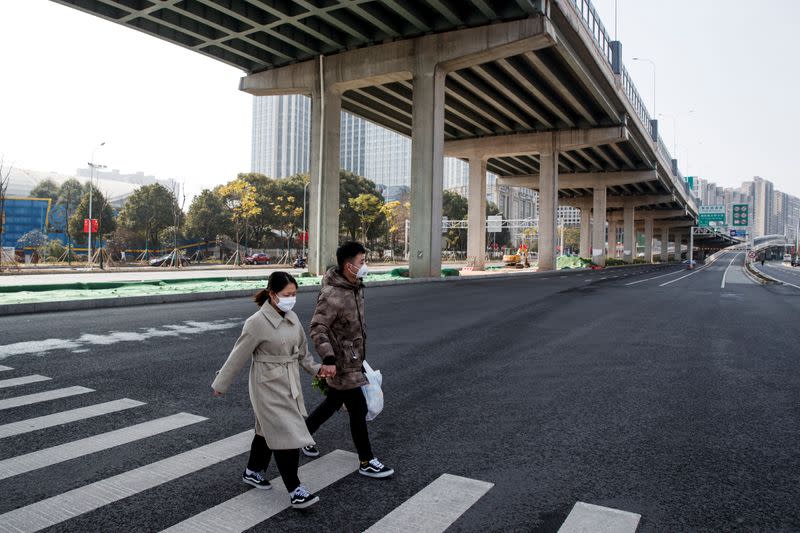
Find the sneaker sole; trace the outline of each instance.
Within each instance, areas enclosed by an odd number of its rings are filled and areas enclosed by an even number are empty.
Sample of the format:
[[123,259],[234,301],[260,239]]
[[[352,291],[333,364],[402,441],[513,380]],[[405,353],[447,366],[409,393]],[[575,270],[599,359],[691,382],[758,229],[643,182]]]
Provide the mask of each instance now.
[[319,502],[319,498],[320,497],[316,496],[314,498],[305,502],[296,504],[292,502],[291,506],[296,509],[304,509],[309,507]]
[[309,452],[305,451],[307,450],[302,450],[303,455],[307,457],[315,458],[320,456],[320,452],[315,453]]
[[392,476],[395,472],[392,470],[386,472],[380,473],[370,473],[359,470],[359,473],[364,476],[376,479],[380,479],[385,478]]
[[245,479],[241,480],[247,484],[252,486],[258,489],[264,490],[268,490],[272,489],[272,485],[262,485],[258,484],[255,482]]

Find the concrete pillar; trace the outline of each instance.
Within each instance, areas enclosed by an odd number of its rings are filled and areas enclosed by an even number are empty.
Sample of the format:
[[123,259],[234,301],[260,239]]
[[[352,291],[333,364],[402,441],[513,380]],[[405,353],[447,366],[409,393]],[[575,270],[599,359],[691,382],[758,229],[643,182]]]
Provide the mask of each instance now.
[[309,218],[308,222],[309,232],[309,272],[313,275],[321,275],[331,266],[336,265],[335,253],[338,246],[340,179],[340,135],[341,93],[325,89],[324,100],[318,87],[312,90],[311,107],[310,155]]
[[608,227],[608,239],[607,258],[616,258],[616,248],[618,228],[617,223],[613,218],[613,216],[609,216]]
[[605,186],[600,186],[593,189],[593,226],[592,249],[592,260],[596,265],[604,266],[606,262],[604,253],[606,241],[606,223],[607,197],[607,190]]
[[580,257],[585,258],[591,258],[591,210],[587,207],[583,207],[581,210],[580,235]]
[[540,153],[539,197],[538,271],[556,270],[555,248],[557,239],[558,179],[558,151]]
[[486,246],[486,203],[487,161],[478,157],[469,158],[468,214],[467,259],[469,263],[473,264],[476,270],[483,270],[485,266]]
[[623,213],[623,223],[624,227],[623,244],[623,260],[628,264],[633,263],[635,255],[636,240],[635,223],[634,217],[635,215],[635,209],[633,203],[628,203],[624,206]]
[[665,263],[669,261],[668,245],[669,245],[669,228],[665,226],[661,228],[661,235],[660,239],[661,245],[661,262]]
[[443,191],[444,101],[445,73],[422,54],[417,60],[413,77],[411,189],[410,277],[439,277],[441,272],[442,209]]
[[649,217],[645,218],[644,241],[644,258],[647,263],[653,263],[653,244],[654,224],[654,220]]

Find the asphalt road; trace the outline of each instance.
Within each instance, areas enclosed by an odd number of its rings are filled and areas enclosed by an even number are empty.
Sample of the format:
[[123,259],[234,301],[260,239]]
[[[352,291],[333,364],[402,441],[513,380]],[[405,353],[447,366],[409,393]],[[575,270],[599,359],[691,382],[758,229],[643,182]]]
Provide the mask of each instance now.
[[[800,291],[787,286],[761,287],[741,273],[742,253],[730,253],[708,266],[689,271],[677,266],[627,269],[367,289],[368,359],[384,374],[385,410],[369,427],[377,457],[398,471],[393,480],[375,481],[352,474],[321,491],[321,503],[307,512],[283,511],[251,531],[363,531],[445,473],[494,483],[494,487],[458,518],[450,531],[557,531],[577,501],[642,514],[639,531],[800,531],[800,364],[796,328]],[[255,305],[243,299],[0,318],[0,364],[14,369],[0,372],[0,380],[40,373],[53,380],[0,389],[0,400],[62,387],[85,386],[95,392],[0,411],[0,425],[121,398],[132,398],[145,406],[0,439],[0,460],[185,411],[209,420],[0,480],[0,530],[4,513],[247,430],[253,423],[244,374],[224,399],[211,398],[209,385]],[[249,490],[239,479],[247,455],[239,455],[50,527],[49,531],[159,531]],[[315,436],[321,451],[353,450],[345,415],[337,414]],[[316,295],[300,294],[296,311],[308,323]],[[305,401],[311,409],[320,399],[304,378]],[[278,476],[273,464],[268,477]]]

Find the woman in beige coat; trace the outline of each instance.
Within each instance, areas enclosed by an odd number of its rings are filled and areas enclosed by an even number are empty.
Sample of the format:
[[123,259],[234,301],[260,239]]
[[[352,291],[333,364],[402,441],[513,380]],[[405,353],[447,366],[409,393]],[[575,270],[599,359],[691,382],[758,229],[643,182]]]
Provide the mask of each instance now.
[[249,392],[255,415],[255,433],[247,466],[243,474],[243,481],[260,489],[272,488],[264,475],[273,453],[282,479],[290,496],[292,507],[305,508],[317,502],[319,498],[301,485],[298,476],[299,448],[315,444],[306,427],[304,418],[307,414],[299,379],[299,366],[311,374],[329,378],[335,375],[335,367],[317,364],[308,352],[306,336],[298,318],[292,309],[296,300],[297,282],[290,274],[277,271],[270,276],[267,289],[256,294],[255,300],[260,310],[246,320],[240,337],[212,384],[214,395],[219,396],[226,392],[231,382],[244,365],[250,361]]

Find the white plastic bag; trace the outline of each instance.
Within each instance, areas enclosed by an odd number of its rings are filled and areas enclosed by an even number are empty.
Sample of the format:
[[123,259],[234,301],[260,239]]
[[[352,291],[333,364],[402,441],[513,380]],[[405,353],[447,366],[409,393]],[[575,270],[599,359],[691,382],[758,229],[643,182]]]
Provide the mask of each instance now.
[[382,376],[380,371],[373,370],[369,364],[365,361],[363,365],[365,371],[365,375],[369,383],[361,387],[363,393],[365,397],[368,409],[366,420],[369,421],[374,420],[383,409],[384,403],[384,396],[381,388],[382,380]]

